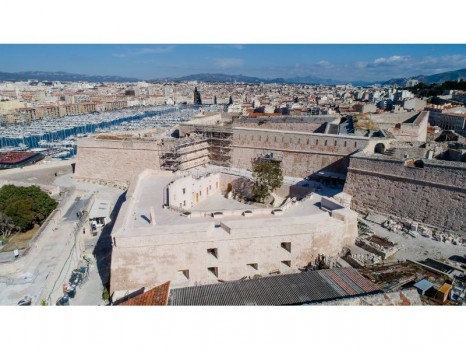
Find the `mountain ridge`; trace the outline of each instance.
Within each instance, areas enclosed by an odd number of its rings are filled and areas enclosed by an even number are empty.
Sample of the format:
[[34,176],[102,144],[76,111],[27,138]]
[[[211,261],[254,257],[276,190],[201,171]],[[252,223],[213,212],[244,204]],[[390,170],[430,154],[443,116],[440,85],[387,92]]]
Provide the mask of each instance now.
[[0,81],[22,81],[34,79],[44,81],[53,81],[76,82],[80,81],[95,82],[136,82],[140,81],[159,82],[172,81],[176,82],[197,80],[198,81],[217,83],[224,82],[265,83],[290,84],[334,85],[351,83],[355,86],[365,86],[377,84],[386,85],[391,85],[395,84],[404,86],[407,81],[411,79],[415,79],[428,84],[436,83],[438,84],[448,80],[466,79],[466,69],[462,69],[429,75],[420,75],[407,78],[396,78],[384,81],[372,81],[374,82],[360,81],[334,80],[335,79],[322,78],[311,75],[299,77],[283,78],[261,78],[239,74],[207,73],[192,74],[180,77],[149,79],[143,79],[124,77],[113,75],[93,75],[62,72],[27,71],[14,73],[0,72]]

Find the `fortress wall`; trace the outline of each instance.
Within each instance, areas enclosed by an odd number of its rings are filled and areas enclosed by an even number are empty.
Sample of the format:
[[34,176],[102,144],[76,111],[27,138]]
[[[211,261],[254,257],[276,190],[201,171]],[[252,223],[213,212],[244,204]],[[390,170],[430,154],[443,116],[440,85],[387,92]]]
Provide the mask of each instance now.
[[[258,274],[265,275],[275,271],[283,273],[294,271],[314,261],[318,254],[333,256],[339,253],[344,246],[353,242],[357,235],[357,215],[346,208],[346,212],[338,213],[342,217],[333,218],[324,213],[313,218],[314,224],[292,225],[293,234],[280,230],[271,228],[276,219],[264,220],[263,229],[245,227],[230,234],[220,228],[211,230],[197,228],[190,232],[162,234],[150,234],[146,232],[140,236],[135,232],[131,235],[117,238],[117,247],[113,249],[112,258],[111,292],[135,289],[159,284],[170,279],[174,288],[205,284],[217,283],[219,279],[227,281]],[[218,257],[207,254],[207,249],[218,248]],[[218,267],[218,277],[213,276],[208,270],[209,267]],[[291,251],[287,251],[281,246],[281,242],[291,242]],[[181,274],[180,270],[189,270],[189,280]],[[146,230],[165,232],[164,227],[159,228],[155,227]],[[250,267],[251,262],[259,265],[257,270]],[[281,261],[290,261],[291,267],[286,266]],[[154,270],[154,266],[164,267]],[[254,219],[245,222],[254,223]],[[227,226],[229,221],[223,221]]]
[[284,131],[238,128],[234,128],[233,149],[231,155],[231,166],[237,168],[252,169],[251,160],[262,154],[272,152],[277,156],[282,156],[284,176],[304,177],[316,172],[324,170],[334,172],[345,173],[349,162],[348,155],[367,146],[369,139],[361,137],[306,133]]
[[97,179],[111,181],[129,181],[136,175],[145,169],[160,170],[159,155],[156,142],[137,141],[125,140],[97,140],[93,139],[85,140],[82,139],[78,141],[78,148],[76,162],[75,174],[76,178]]
[[402,160],[381,159],[365,157],[358,155],[351,157],[351,159],[344,191],[353,196],[352,209],[364,213],[374,211],[395,216],[401,218],[409,218],[433,226],[445,228],[459,233],[466,232],[466,184],[466,164],[462,163],[430,160],[425,160],[423,168],[414,168],[405,166]]
[[[378,117],[374,114],[371,119],[376,122],[382,129],[386,130],[394,135],[396,139],[403,141],[416,141],[425,142],[427,137],[427,129],[429,112],[421,112],[412,123],[405,123],[403,118],[407,118],[404,113],[400,114],[389,114],[388,116],[385,114]],[[409,115],[413,113],[407,113],[406,115]],[[396,125],[397,122],[401,125]]]
[[[292,131],[265,130],[250,128],[233,128],[234,132],[230,162],[230,166],[245,169],[252,170],[251,160],[262,154],[273,152],[275,156],[282,157],[284,176],[305,177],[319,171],[346,173],[349,162],[349,155],[376,142],[387,142],[387,140],[370,140],[364,137],[334,135]],[[90,140],[79,140],[76,167],[76,178],[98,179],[112,181],[127,181],[144,169],[160,169],[159,153],[157,143],[140,141],[102,140],[88,139]]]
[[314,132],[322,127],[322,123],[310,123],[303,122],[299,123],[287,122],[280,123],[268,122],[264,122],[263,124],[257,123],[237,122],[234,126],[242,127],[262,129],[286,130],[292,131],[309,132]]

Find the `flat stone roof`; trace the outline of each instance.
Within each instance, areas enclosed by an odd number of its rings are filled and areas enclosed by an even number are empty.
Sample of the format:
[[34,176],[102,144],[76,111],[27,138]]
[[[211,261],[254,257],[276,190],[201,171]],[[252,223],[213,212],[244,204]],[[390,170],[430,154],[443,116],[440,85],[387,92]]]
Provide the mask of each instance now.
[[[320,209],[321,196],[315,194],[310,198],[299,202],[283,212],[280,216],[273,215],[271,211],[278,208],[270,208],[270,214],[263,214],[255,213],[250,217],[239,215],[225,216],[221,218],[215,218],[210,216],[196,217],[186,217],[178,211],[163,208],[163,191],[168,184],[180,176],[165,175],[148,175],[142,178],[137,185],[133,198],[128,198],[129,202],[123,215],[127,215],[124,226],[124,232],[120,230],[119,235],[125,236],[133,234],[135,230],[140,234],[152,234],[184,231],[189,232],[204,230],[208,227],[213,227],[213,223],[223,222],[232,227],[240,229],[244,226],[261,228],[266,227],[272,229],[274,225],[270,220],[274,221],[282,230],[292,224],[297,225],[320,221],[332,220],[328,212]],[[244,204],[232,199],[226,199],[221,195],[213,194],[189,210],[193,212],[197,210],[207,211],[238,210],[257,209],[254,205]],[[150,225],[150,212],[152,206],[154,210],[155,226]],[[156,228],[163,226],[163,231]],[[149,229],[154,227],[146,233],[144,229]]]

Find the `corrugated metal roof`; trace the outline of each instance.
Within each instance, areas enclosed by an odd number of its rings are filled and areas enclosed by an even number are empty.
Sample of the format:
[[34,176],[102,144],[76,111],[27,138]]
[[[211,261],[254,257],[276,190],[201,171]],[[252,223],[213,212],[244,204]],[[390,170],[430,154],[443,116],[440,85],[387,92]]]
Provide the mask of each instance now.
[[351,268],[339,268],[341,269],[324,270],[274,276],[257,279],[236,281],[216,284],[175,289],[171,289],[169,305],[288,305],[309,303],[328,300],[333,300],[351,296],[363,295],[380,291],[378,287]]

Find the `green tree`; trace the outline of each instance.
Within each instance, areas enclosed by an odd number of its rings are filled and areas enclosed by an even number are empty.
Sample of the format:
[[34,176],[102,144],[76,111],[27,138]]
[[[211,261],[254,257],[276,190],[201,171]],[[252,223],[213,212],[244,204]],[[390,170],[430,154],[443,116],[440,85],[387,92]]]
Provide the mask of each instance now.
[[12,233],[15,227],[15,226],[12,219],[6,215],[0,212],[0,232],[2,235],[4,239],[8,238]]
[[260,157],[253,161],[253,185],[252,192],[254,201],[259,202],[263,202],[266,197],[276,189],[282,185],[283,181],[283,176],[281,166],[281,162],[270,158]]
[[24,231],[34,226],[34,224],[41,224],[56,207],[58,202],[51,198],[37,186],[19,187],[12,185],[5,185],[0,190],[0,213],[2,213],[10,218],[15,226],[20,230]]

